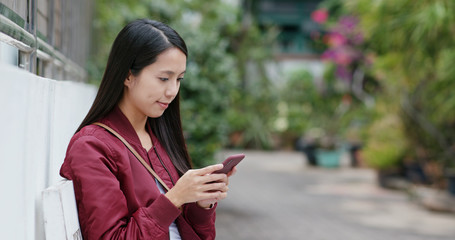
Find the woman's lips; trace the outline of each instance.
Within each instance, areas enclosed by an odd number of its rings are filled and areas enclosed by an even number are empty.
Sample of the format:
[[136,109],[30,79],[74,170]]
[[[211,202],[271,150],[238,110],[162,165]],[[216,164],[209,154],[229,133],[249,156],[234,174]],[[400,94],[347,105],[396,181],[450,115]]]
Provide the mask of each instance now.
[[158,103],[162,108],[166,109],[169,105],[168,103],[158,102]]

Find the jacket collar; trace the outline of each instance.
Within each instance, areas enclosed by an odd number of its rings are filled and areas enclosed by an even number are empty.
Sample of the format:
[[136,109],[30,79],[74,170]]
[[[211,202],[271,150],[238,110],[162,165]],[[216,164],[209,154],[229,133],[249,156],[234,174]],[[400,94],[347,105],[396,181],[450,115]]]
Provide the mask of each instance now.
[[117,105],[108,115],[99,121],[107,125],[112,128],[116,131],[131,144],[137,145],[138,147],[142,146],[139,138],[133,127],[127,118],[123,113]]

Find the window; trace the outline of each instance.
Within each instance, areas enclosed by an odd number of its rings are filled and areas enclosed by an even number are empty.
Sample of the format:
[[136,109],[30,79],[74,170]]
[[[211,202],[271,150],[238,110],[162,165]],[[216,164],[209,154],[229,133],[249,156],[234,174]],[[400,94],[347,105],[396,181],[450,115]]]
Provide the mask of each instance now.
[[0,63],[5,63],[11,65],[18,66],[19,62],[19,53],[18,49],[8,44],[4,43],[0,41]]

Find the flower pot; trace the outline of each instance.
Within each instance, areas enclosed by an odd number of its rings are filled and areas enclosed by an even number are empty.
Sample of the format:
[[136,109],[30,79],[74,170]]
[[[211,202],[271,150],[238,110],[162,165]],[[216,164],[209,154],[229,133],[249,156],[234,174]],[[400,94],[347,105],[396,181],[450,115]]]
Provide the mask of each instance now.
[[451,195],[455,196],[455,175],[449,175],[451,176],[447,176],[447,185],[448,191]]
[[317,164],[316,156],[317,146],[314,142],[309,142],[302,138],[300,138],[296,141],[295,146],[296,150],[303,152],[307,160],[309,165],[314,166],[318,165]]
[[447,184],[447,191],[453,196],[455,196],[455,170],[453,167],[449,167],[444,170],[444,174]]
[[408,182],[403,175],[402,170],[397,168],[393,168],[389,169],[379,169],[377,172],[377,178],[379,186],[388,189],[406,190],[409,186]]
[[319,149],[318,148],[316,157],[317,165],[319,166],[329,168],[334,168],[339,167],[339,162],[341,154],[341,151],[337,150],[331,150]]
[[424,166],[423,163],[416,161],[413,162],[405,163],[403,167],[404,167],[404,174],[407,180],[415,184],[430,184],[430,182],[427,175],[424,170]]
[[351,167],[357,167],[360,165],[359,162],[359,152],[362,148],[362,145],[360,144],[351,144],[350,146],[349,144],[348,150],[350,159],[350,163]]

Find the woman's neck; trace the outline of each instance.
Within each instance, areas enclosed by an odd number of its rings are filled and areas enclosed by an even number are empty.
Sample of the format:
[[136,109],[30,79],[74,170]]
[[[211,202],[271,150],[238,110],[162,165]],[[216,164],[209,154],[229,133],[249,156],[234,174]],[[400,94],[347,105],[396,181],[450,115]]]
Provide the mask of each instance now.
[[136,133],[139,135],[142,133],[146,132],[146,128],[147,116],[136,111],[132,108],[127,105],[122,101],[119,102],[119,107],[122,112],[127,118],[133,127]]

